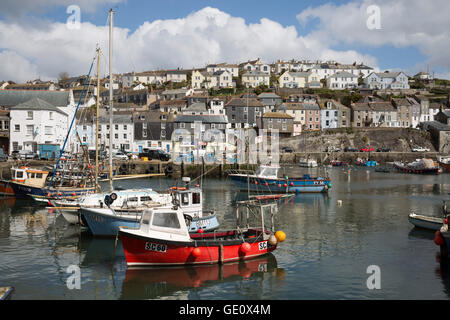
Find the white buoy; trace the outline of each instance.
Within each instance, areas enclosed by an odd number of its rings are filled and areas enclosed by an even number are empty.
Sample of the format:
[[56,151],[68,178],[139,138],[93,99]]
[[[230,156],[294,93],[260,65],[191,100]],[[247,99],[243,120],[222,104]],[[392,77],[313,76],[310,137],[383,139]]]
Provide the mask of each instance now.
[[338,200],[337,203],[340,207],[342,204],[342,200]]

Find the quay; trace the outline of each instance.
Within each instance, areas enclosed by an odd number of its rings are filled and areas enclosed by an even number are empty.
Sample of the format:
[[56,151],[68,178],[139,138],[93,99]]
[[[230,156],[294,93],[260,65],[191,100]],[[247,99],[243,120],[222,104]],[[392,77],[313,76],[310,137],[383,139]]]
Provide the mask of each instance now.
[[[116,179],[131,179],[134,175],[136,178],[169,176],[174,178],[178,178],[182,176],[197,177],[203,174],[209,177],[222,177],[226,176],[226,171],[230,169],[256,169],[257,164],[229,164],[224,161],[222,164],[200,163],[174,163],[170,160],[168,161],[150,160],[146,161],[140,160],[115,160],[114,164],[117,171]],[[337,160],[344,161],[351,165],[355,163],[358,157],[372,160],[382,165],[390,162],[401,161],[411,162],[419,158],[429,158],[436,160],[440,154],[436,152],[342,152],[305,152],[279,153],[279,161],[280,165],[284,165],[293,166],[298,165],[299,160],[308,157],[317,161],[318,165],[329,165],[331,160]],[[0,179],[10,179],[11,172],[10,171],[11,167],[18,166],[27,165],[31,167],[41,167],[47,165],[53,165],[57,161],[33,160],[28,160],[0,162]]]

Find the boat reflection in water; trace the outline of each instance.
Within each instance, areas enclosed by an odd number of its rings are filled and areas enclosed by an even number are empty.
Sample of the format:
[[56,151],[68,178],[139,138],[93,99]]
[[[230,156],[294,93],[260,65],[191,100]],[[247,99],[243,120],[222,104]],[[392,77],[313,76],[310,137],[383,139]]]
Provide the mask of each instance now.
[[233,263],[176,267],[147,267],[143,268],[135,267],[128,267],[126,271],[126,275],[123,281],[120,299],[151,299],[165,297],[175,297],[179,295],[179,291],[188,289],[204,287],[210,284],[215,286],[222,282],[229,282],[238,281],[243,279],[254,278],[264,280],[265,274],[270,274],[274,276],[278,279],[283,279],[285,273],[283,268],[277,268],[277,262],[275,256],[271,253],[257,258]]

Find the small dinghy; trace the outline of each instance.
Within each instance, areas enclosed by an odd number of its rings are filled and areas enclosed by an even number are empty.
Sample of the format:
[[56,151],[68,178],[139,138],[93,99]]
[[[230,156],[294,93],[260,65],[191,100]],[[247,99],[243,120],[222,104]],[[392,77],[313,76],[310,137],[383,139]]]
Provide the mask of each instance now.
[[414,213],[410,213],[408,217],[409,222],[413,224],[413,225],[417,227],[435,231],[440,230],[443,224],[443,218],[427,216],[422,215],[418,215]]

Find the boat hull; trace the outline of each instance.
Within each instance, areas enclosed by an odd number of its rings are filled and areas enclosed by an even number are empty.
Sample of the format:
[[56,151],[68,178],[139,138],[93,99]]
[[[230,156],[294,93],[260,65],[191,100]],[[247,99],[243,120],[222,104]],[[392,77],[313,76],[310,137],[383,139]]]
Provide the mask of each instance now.
[[[122,227],[119,231],[125,254],[126,261],[128,266],[161,265],[187,265],[224,263],[255,258],[268,253],[276,249],[276,245],[270,245],[267,240],[260,239],[262,237],[247,238],[245,242],[249,243],[249,248],[245,253],[242,249],[243,239],[215,241],[213,236],[220,237],[222,233],[208,234],[203,234],[191,238],[196,241],[188,242],[181,242],[167,241],[140,236],[127,232]],[[195,254],[194,249],[199,248],[199,253]]]
[[[123,226],[129,228],[139,228],[142,211],[131,214],[123,215],[121,214],[115,215],[108,213],[101,213],[104,211],[111,212],[107,209],[101,209],[81,208],[80,210],[83,222],[89,229],[94,236],[116,236],[119,227]],[[212,213],[210,215],[194,219],[193,218],[189,226],[189,232],[197,232],[200,228],[207,232],[217,229],[219,227],[219,223],[216,214]]]
[[81,188],[76,188],[64,187],[60,188],[48,187],[43,187],[45,188],[30,186],[22,183],[11,181],[11,186],[13,190],[16,197],[25,197],[36,196],[42,198],[59,198],[79,196],[84,195],[87,193],[91,193],[95,191],[95,187]]
[[423,168],[417,169],[419,168],[413,168],[406,166],[401,165],[394,163],[393,166],[397,171],[405,173],[420,174],[438,174],[439,172],[439,168]]
[[435,231],[440,230],[443,224],[443,219],[441,218],[424,216],[420,215],[410,214],[408,217],[409,222],[415,226],[421,228]]
[[241,190],[247,190],[261,192],[290,193],[316,193],[327,192],[331,185],[330,180],[326,179],[321,180],[313,179],[276,179],[256,177],[236,174],[230,174],[229,176],[237,188]]
[[10,182],[5,180],[0,180],[0,196],[14,196],[14,190],[12,187]]
[[449,173],[450,173],[450,164],[446,163],[440,161],[439,164],[439,165],[443,170],[444,172]]

